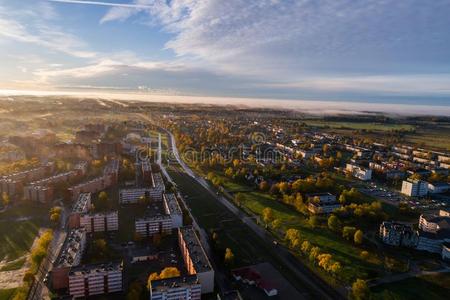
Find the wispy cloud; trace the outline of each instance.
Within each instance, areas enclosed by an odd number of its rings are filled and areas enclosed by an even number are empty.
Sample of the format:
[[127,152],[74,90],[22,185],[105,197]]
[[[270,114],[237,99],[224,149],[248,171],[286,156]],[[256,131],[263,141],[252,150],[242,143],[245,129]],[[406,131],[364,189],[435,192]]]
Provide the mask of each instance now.
[[20,42],[38,45],[46,48],[52,51],[58,51],[75,57],[86,58],[92,58],[96,56],[95,52],[87,50],[87,45],[74,35],[63,31],[61,28],[47,21],[56,17],[52,9],[44,6],[44,10],[38,10],[42,13],[39,14],[33,11],[26,11],[22,14],[0,6],[0,39],[3,38],[15,41]]
[[90,1],[76,0],[49,0],[47,1],[59,3],[74,4],[94,5],[105,6],[113,7],[128,8],[134,8],[143,9],[150,8],[150,6],[149,5],[139,4],[116,3],[112,2]]

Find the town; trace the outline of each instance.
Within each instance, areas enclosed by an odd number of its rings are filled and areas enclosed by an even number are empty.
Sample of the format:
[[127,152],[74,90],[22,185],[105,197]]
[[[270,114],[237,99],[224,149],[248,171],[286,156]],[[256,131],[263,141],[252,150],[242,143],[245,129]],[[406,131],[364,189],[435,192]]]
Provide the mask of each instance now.
[[[85,99],[74,100],[54,97],[44,103],[37,99],[20,98],[2,104],[4,110],[20,115],[15,120],[3,114],[3,128],[18,128],[2,132],[0,194],[0,240],[3,246],[0,252],[0,291],[10,291],[16,299],[344,299],[408,299],[411,291],[432,289],[438,296],[448,292],[450,251],[450,156],[447,131],[442,134],[442,143],[414,143],[409,136],[419,136],[428,130],[428,120],[378,120],[378,116],[337,117],[327,121],[287,111],[230,107],[199,106]],[[450,120],[443,118],[432,126],[447,126]],[[399,286],[411,289],[398,297]]]

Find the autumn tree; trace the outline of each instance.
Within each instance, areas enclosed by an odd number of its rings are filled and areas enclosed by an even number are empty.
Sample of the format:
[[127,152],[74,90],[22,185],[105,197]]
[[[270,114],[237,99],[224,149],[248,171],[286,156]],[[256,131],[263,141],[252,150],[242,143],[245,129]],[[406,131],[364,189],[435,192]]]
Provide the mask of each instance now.
[[361,230],[357,230],[354,235],[354,240],[355,244],[362,244],[363,240],[363,232]]
[[368,299],[369,297],[369,289],[365,280],[359,279],[358,279],[352,284],[352,288],[351,290],[352,294],[352,298],[356,300],[361,300]]
[[104,191],[103,191],[99,193],[96,208],[100,210],[106,210],[108,207],[108,194]]
[[237,203],[238,206],[242,206],[243,201],[244,199],[244,195],[241,193],[237,193],[234,198],[236,203]]
[[342,234],[343,238],[350,240],[353,236],[354,238],[355,231],[356,233],[356,228],[354,227],[348,226],[344,226]]
[[225,265],[230,266],[232,266],[234,263],[234,259],[235,257],[231,249],[230,248],[226,248],[224,257],[224,261]]
[[9,195],[5,192],[3,192],[2,195],[2,203],[4,207],[5,205],[5,207],[9,205],[10,203],[10,199]]
[[265,223],[268,223],[272,221],[274,217],[272,208],[267,207],[263,209],[262,214],[263,219]]

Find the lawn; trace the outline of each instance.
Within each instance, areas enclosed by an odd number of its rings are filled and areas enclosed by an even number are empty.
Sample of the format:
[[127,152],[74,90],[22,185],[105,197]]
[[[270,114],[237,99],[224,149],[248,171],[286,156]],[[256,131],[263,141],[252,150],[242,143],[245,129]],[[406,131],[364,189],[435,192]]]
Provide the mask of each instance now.
[[423,299],[429,300],[448,299],[450,292],[450,273],[443,273],[436,275],[428,275],[406,279],[401,281],[378,286],[372,289],[377,299],[385,299],[387,293],[396,298],[392,297],[389,299],[414,299],[418,300]]
[[7,221],[0,221],[0,260],[7,258],[8,261],[14,260],[26,254],[29,250],[34,240],[37,235],[40,225],[38,222],[28,220],[26,221],[15,221],[14,226],[10,226],[11,223]]
[[5,271],[10,271],[17,270],[21,268],[22,268],[26,261],[26,258],[24,257],[21,258],[14,261],[12,261],[4,265],[0,270],[0,272]]
[[13,299],[13,297],[16,291],[16,289],[12,288],[14,289],[6,289],[0,290],[0,300],[9,300]]

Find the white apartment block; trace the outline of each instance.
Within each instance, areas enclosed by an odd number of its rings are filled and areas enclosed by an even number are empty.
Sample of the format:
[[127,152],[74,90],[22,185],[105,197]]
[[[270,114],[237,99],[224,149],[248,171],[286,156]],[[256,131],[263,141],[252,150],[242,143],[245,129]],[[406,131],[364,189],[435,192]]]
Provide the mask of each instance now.
[[346,164],[346,170],[350,172],[354,177],[364,181],[371,180],[372,176],[372,170],[370,169],[363,168],[363,167],[351,164]]
[[122,204],[134,204],[138,203],[139,199],[142,197],[150,197],[150,188],[133,188],[131,189],[121,189],[119,192],[119,202]]
[[183,277],[178,277],[166,279],[158,280],[151,281],[150,294],[150,300],[181,300],[179,299],[200,300],[201,298],[201,285],[196,275],[190,275]]
[[402,184],[401,193],[408,196],[413,197],[422,197],[428,194],[428,183],[424,181],[418,180],[404,180]]
[[90,296],[120,292],[123,290],[123,265],[120,261],[120,263],[99,264],[86,266],[80,266],[72,269],[69,273],[69,294],[74,298],[85,298]]
[[80,226],[86,228],[87,233],[117,231],[119,226],[118,215],[118,211],[113,211],[109,212],[101,212],[93,214],[84,214],[80,215]]
[[135,219],[135,231],[139,236],[144,237],[150,237],[156,234],[170,234],[172,230],[172,221],[170,215],[157,214],[155,215],[151,215],[141,218]]

